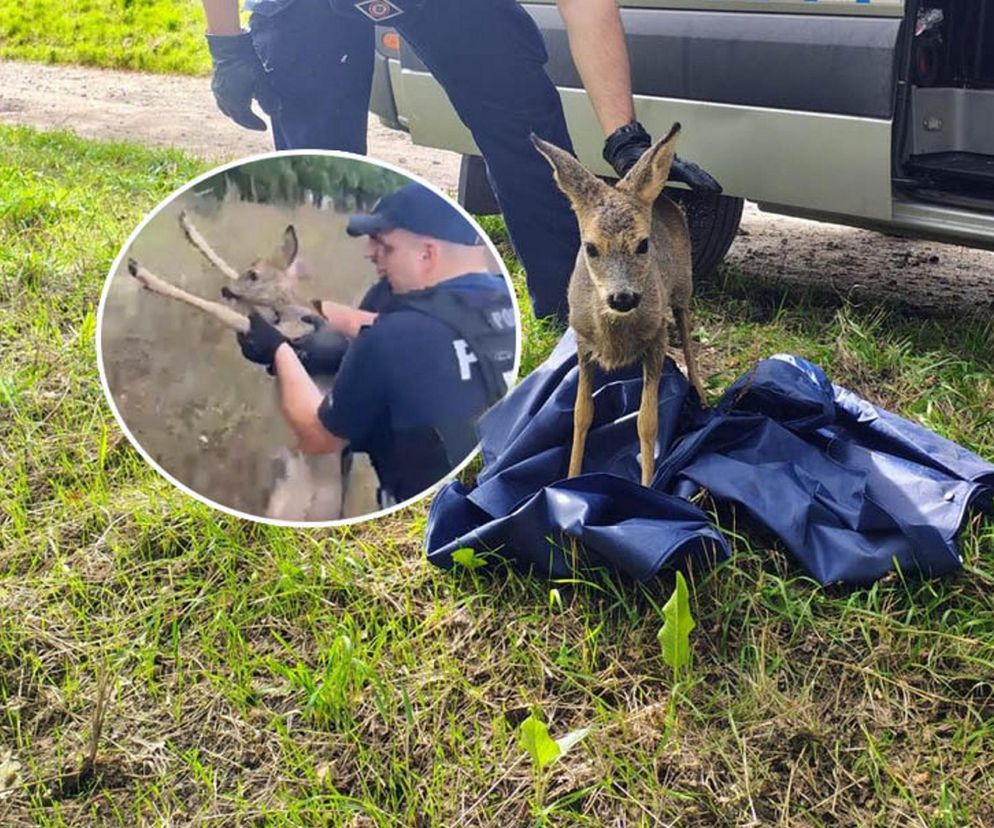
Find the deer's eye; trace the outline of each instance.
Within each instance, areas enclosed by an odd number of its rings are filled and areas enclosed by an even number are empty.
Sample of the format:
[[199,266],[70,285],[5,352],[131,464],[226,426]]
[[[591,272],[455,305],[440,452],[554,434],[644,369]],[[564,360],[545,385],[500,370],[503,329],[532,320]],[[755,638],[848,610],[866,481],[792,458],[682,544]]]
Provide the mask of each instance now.
[[637,255],[643,255],[647,253],[649,248],[649,238],[643,238],[639,243],[635,251]]
[[585,243],[585,249],[587,256],[591,258],[595,258],[599,256],[599,252],[597,248],[594,244],[590,243]]
[[258,281],[258,273],[254,270],[249,270],[246,275],[250,281]]

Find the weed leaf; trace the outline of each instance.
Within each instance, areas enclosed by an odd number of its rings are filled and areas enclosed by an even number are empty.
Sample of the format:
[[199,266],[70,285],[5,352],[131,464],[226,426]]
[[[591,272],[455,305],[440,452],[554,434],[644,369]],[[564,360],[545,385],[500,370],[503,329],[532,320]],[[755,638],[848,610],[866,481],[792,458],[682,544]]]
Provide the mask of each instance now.
[[454,551],[451,555],[453,562],[472,571],[485,565],[486,561],[482,557],[478,556],[472,548],[468,547],[464,547]]
[[520,724],[520,746],[527,751],[538,770],[543,769],[558,758],[563,751],[559,744],[550,738],[546,725],[532,714]]
[[690,655],[689,636],[696,624],[690,612],[688,590],[682,573],[676,572],[676,586],[672,595],[663,608],[665,622],[658,634],[664,660],[673,670],[678,670],[688,663]]
[[570,732],[554,741],[560,751],[560,755],[564,755],[573,747],[587,736],[592,727],[585,727]]

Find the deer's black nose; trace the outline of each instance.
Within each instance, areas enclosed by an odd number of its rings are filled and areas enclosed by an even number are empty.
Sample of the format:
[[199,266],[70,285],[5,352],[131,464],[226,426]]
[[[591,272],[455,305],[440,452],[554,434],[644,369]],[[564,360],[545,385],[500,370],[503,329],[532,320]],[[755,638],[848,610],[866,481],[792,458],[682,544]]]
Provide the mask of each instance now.
[[639,305],[641,297],[640,294],[627,291],[623,291],[609,295],[607,301],[610,308],[615,311],[621,313],[627,313],[634,309]]
[[233,300],[239,298],[226,286],[221,288],[221,293],[222,297],[226,299]]

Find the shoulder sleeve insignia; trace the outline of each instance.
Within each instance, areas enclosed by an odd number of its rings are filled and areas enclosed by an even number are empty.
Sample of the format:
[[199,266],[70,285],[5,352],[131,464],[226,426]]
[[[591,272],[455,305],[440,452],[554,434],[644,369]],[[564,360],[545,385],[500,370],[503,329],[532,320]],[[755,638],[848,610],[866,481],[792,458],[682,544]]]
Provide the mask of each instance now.
[[404,10],[390,0],[362,0],[364,1],[354,3],[355,8],[363,14],[375,22],[380,22],[402,15]]

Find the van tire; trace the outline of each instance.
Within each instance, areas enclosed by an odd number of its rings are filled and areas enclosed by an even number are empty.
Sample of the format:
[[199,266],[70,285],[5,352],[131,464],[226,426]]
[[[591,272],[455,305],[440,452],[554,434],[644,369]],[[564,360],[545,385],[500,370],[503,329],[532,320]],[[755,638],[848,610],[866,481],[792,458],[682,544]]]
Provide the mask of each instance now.
[[693,275],[695,281],[703,282],[711,277],[725,256],[737,233],[744,205],[743,199],[724,195],[715,195],[704,191],[679,188],[667,188],[663,193],[684,208],[692,245]]

